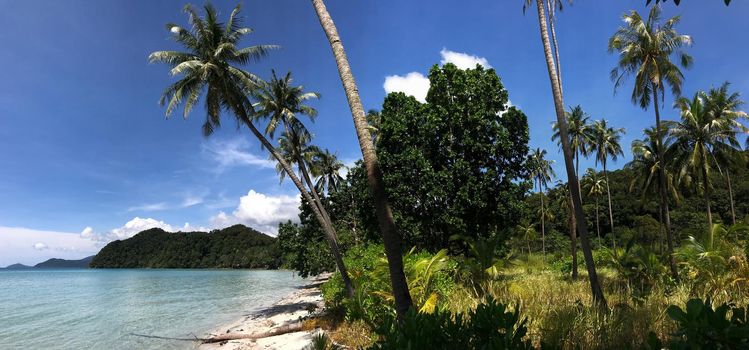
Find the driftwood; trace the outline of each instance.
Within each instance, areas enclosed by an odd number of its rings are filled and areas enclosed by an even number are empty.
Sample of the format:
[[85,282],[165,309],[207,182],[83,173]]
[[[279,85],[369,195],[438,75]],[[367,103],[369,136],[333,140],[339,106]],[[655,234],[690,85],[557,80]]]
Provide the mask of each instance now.
[[302,322],[297,322],[269,330],[264,332],[247,334],[248,333],[228,333],[201,340],[205,343],[214,343],[232,340],[247,339],[255,340],[257,339],[276,336],[284,334],[302,331]]

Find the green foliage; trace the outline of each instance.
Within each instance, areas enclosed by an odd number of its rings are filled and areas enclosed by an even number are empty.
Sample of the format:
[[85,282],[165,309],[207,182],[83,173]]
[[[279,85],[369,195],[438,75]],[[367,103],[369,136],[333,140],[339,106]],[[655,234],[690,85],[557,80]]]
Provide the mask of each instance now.
[[519,308],[512,311],[505,306],[490,298],[484,303],[480,304],[473,310],[465,314],[454,315],[448,312],[420,313],[411,309],[400,323],[392,317],[388,318],[378,330],[381,336],[380,341],[371,348],[376,349],[532,349],[529,341],[525,339],[527,333],[526,320],[521,318]]
[[[345,290],[338,274],[323,285],[322,290],[326,302],[335,307],[342,307],[347,319],[354,320],[361,319],[373,326],[381,323],[386,315],[394,315],[394,299],[392,293],[387,262],[382,245],[373,245],[354,247],[348,251],[344,259],[355,288],[354,298],[345,299]],[[415,307],[422,312],[433,312],[441,299],[445,298],[453,288],[455,283],[450,272],[455,270],[457,263],[448,257],[445,249],[433,254],[424,251],[416,253],[413,249],[404,255],[404,270]]]
[[633,240],[630,240],[625,250],[620,254],[610,254],[610,260],[609,265],[613,267],[626,282],[631,295],[634,300],[641,301],[644,297],[650,293],[657,283],[663,281],[663,276],[667,276],[667,269],[660,261],[657,255],[642,246],[635,245]]
[[528,175],[525,166],[528,150],[528,129],[526,116],[514,107],[507,107],[508,95],[495,71],[478,66],[474,69],[461,70],[450,63],[441,67],[435,66],[429,71],[430,89],[424,104],[402,93],[392,93],[384,100],[379,128],[377,151],[382,166],[386,187],[397,223],[403,233],[405,245],[436,251],[446,246],[451,235],[491,237],[505,228],[512,227],[518,222],[523,208],[523,196],[531,183],[524,181]]
[[113,241],[103,248],[92,260],[90,266],[96,268],[277,268],[280,264],[279,254],[276,239],[241,225],[236,225],[220,230],[214,230],[209,233],[201,232],[166,232],[158,228],[146,230],[128,239]]
[[698,349],[702,348],[717,349],[749,349],[749,324],[747,324],[747,308],[724,303],[714,309],[710,300],[691,299],[687,303],[686,307],[683,311],[680,307],[673,305],[669,306],[666,312],[670,318],[678,323],[678,329],[673,333],[668,345],[669,349]]

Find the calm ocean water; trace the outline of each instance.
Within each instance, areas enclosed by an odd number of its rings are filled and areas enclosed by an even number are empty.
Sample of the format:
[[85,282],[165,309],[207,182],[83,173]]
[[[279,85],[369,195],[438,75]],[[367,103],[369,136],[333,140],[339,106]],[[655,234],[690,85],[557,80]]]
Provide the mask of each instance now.
[[234,270],[213,270],[87,269],[83,270],[58,270],[0,271],[0,349],[194,349],[198,343],[150,338],[131,335],[135,333],[164,337],[187,338],[204,335],[218,326],[235,320],[253,310],[268,306],[303,284],[303,280],[290,271]]

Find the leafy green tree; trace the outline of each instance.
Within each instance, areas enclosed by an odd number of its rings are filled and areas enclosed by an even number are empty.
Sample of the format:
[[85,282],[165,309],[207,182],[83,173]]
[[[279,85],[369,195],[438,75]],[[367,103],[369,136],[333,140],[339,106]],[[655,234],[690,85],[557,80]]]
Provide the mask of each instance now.
[[[274,147],[254,125],[253,105],[248,97],[257,92],[262,80],[239,67],[262,57],[276,46],[262,45],[238,48],[241,39],[253,30],[241,26],[241,18],[237,17],[241,7],[236,6],[225,23],[221,23],[213,6],[206,3],[202,19],[192,6],[188,5],[185,9],[192,27],[188,30],[175,24],[167,24],[167,29],[173,34],[172,38],[184,47],[187,51],[154,51],[149,57],[149,61],[167,64],[172,67],[170,74],[181,77],[178,81],[166,88],[159,103],[167,105],[166,115],[170,115],[178,105],[183,104],[185,118],[198,101],[201,95],[205,95],[205,104],[207,115],[203,128],[204,135],[209,136],[220,124],[222,110],[229,110],[240,123],[246,125],[252,133],[279,163],[307,201],[314,204],[314,201],[294,172],[290,165],[276,152]],[[315,214],[324,229],[339,269],[343,275],[347,275],[335,238],[335,233],[320,211],[315,209]]]
[[[569,186],[576,220],[584,223],[585,217],[582,206],[582,198],[577,175],[573,167],[573,149],[570,144],[566,119],[564,113],[564,101],[562,93],[562,83],[559,73],[559,63],[552,53],[549,37],[548,21],[542,0],[536,0],[536,6],[540,32],[554,103],[559,132],[560,136]],[[586,225],[577,225],[580,232],[580,239],[590,283],[592,296],[595,303],[602,307],[606,306],[605,297],[599,282],[588,238]],[[573,245],[576,244],[573,238]]]
[[555,193],[556,195],[553,200],[558,207],[563,208],[567,211],[567,214],[569,234],[571,242],[572,276],[573,280],[576,280],[578,276],[577,261],[577,229],[576,225],[577,225],[574,206],[568,185],[558,181],[555,187]]
[[680,171],[680,176],[687,179],[700,178],[699,186],[703,194],[707,214],[708,228],[713,228],[711,205],[711,191],[712,185],[710,175],[711,171],[716,167],[716,154],[723,149],[740,147],[731,119],[725,118],[715,118],[714,114],[709,112],[706,106],[707,93],[703,92],[696,92],[692,99],[681,97],[676,102],[674,106],[680,110],[681,120],[673,123],[670,129],[670,137],[674,138],[678,156],[677,164],[682,164]]
[[521,224],[517,226],[517,230],[522,238],[522,239],[526,241],[529,255],[531,254],[531,241],[537,239],[537,233],[533,224],[529,223],[524,223],[526,224]]
[[395,223],[386,190],[382,173],[377,155],[357,86],[347,58],[343,44],[333,20],[328,12],[323,0],[312,0],[312,4],[331,47],[338,69],[341,80],[348,102],[362,153],[363,161],[367,171],[367,178],[372,194],[388,262],[391,281],[398,316],[402,318],[412,305],[412,300],[409,292],[403,265],[401,242],[402,238]]
[[[677,33],[675,27],[680,21],[679,15],[660,23],[660,8],[656,5],[651,10],[646,20],[634,10],[623,16],[624,26],[620,27],[609,40],[608,49],[619,53],[619,60],[617,66],[611,70],[611,77],[615,84],[615,90],[622,85],[627,76],[634,75],[634,85],[631,96],[631,101],[646,110],[652,101],[654,106],[657,136],[657,157],[663,159],[663,131],[660,118],[659,98],[663,100],[667,84],[675,97],[680,95],[683,75],[679,66],[686,68],[691,66],[693,58],[681,49],[692,44],[691,37]],[[673,239],[671,228],[668,198],[666,190],[666,173],[659,171],[658,176],[661,205],[665,218],[669,258],[672,277],[678,280],[678,273],[673,257]],[[673,55],[679,59],[678,65],[671,61]]]
[[544,209],[544,190],[555,175],[553,168],[551,166],[554,162],[546,159],[545,158],[547,151],[540,148],[538,148],[531,153],[529,162],[530,174],[530,179],[537,182],[540,200],[540,211],[542,239],[542,252],[545,260],[546,253],[545,236],[545,222],[548,215],[548,211]]
[[447,247],[450,235],[489,238],[518,223],[524,207],[523,198],[530,184],[524,181],[528,176],[526,167],[528,132],[526,116],[515,107],[507,108],[507,92],[494,71],[478,66],[474,69],[461,70],[450,63],[441,67],[435,66],[429,71],[430,89],[424,104],[402,93],[391,93],[384,100],[377,151],[383,167],[385,182],[398,224],[406,234],[405,239],[407,244],[434,251]]
[[[625,132],[623,128],[616,128],[610,127],[605,119],[594,121],[593,128],[593,142],[591,146],[592,150],[595,154],[596,164],[600,163],[602,164],[608,202],[608,206],[610,226],[612,235],[614,231],[614,223],[610,189],[607,168],[607,162],[609,158],[616,161],[619,156],[623,156],[623,152],[620,143],[621,137]],[[614,249],[616,249],[615,241],[612,236],[614,244]]]

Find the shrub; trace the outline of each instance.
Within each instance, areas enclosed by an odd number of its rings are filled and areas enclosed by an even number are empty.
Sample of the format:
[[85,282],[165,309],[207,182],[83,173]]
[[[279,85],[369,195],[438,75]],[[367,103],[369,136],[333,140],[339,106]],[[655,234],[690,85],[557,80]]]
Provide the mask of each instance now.
[[521,320],[518,308],[514,311],[509,311],[505,305],[498,303],[491,298],[485,303],[479,304],[476,309],[467,314],[458,314],[454,315],[448,312],[437,311],[431,314],[421,313],[411,310],[407,313],[399,325],[394,317],[387,318],[378,331],[381,337],[378,343],[374,345],[372,349],[528,349],[532,348],[530,342],[525,339],[527,331],[526,320]]
[[[669,306],[666,312],[671,319],[677,322],[678,327],[668,343],[668,349],[749,349],[749,326],[747,322],[746,308],[724,303],[713,310],[710,300],[691,299],[687,302],[685,311],[674,305]],[[661,349],[664,345],[652,332],[649,337],[648,347],[652,349]]]

